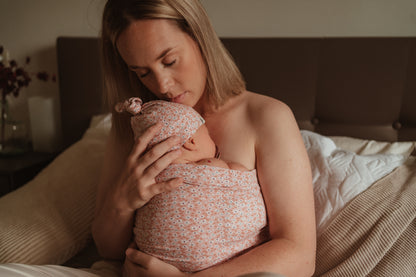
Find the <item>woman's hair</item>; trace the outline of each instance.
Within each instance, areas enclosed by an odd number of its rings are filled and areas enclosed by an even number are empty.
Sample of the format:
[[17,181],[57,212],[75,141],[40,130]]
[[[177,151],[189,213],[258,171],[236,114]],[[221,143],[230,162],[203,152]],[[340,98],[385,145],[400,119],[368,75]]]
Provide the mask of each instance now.
[[[133,96],[139,96],[145,101],[156,99],[154,95],[143,85],[135,73],[129,70],[117,50],[116,43],[119,36],[132,22],[141,19],[168,19],[174,21],[178,27],[195,40],[199,47],[207,68],[207,79],[205,91],[208,101],[216,108],[222,105],[229,97],[239,94],[245,90],[245,84],[242,76],[229,53],[220,41],[213,28],[204,9],[198,0],[108,0],[105,6],[102,21],[102,47],[105,99],[110,110],[114,112],[114,106],[119,102]],[[132,129],[128,126],[129,122],[126,117],[113,112],[113,123],[116,133],[121,136],[125,135],[127,131]]]

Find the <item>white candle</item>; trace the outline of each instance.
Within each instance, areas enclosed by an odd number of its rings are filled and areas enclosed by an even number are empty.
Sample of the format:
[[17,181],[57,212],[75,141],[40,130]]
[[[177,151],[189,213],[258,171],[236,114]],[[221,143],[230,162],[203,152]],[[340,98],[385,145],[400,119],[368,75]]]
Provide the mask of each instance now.
[[43,152],[53,152],[57,150],[57,131],[55,115],[54,108],[54,102],[52,98],[41,97],[35,96],[37,97],[31,97],[28,99],[30,119],[31,133],[33,148],[34,151]]

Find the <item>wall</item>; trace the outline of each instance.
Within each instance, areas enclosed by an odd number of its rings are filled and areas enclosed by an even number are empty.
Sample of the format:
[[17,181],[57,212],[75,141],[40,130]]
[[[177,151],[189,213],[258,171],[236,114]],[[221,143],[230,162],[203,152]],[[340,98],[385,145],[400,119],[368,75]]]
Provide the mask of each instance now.
[[410,0],[288,0],[201,0],[205,7],[219,35],[231,37],[236,36],[248,36],[265,37],[269,36],[290,37],[354,36],[416,36],[416,0]]
[[[97,36],[100,28],[100,17],[103,0],[0,0],[0,44],[9,50],[11,58],[17,60],[18,64],[23,66],[26,56],[31,57],[31,62],[27,68],[33,72],[44,70],[51,73],[57,73],[56,50],[55,48],[56,38],[63,35],[70,36]],[[10,99],[11,103],[23,104],[25,96],[41,95],[45,96],[58,95],[58,84],[50,82],[46,83],[36,80],[32,77],[33,81],[28,88],[22,90],[22,96],[15,99]],[[22,115],[14,115],[19,118]]]
[[[225,37],[246,37],[250,36],[265,37],[269,36],[292,37],[353,36],[416,36],[416,0],[410,0],[291,0],[201,0],[207,11],[218,34]],[[29,69],[33,71],[46,70],[53,73],[57,73],[56,55],[55,43],[58,36],[98,36],[100,27],[100,17],[105,0],[0,0],[0,45],[4,45],[9,51],[12,58],[16,59],[19,63],[23,63],[26,56],[30,56],[32,60]],[[22,90],[21,96],[10,100],[15,118],[28,122],[27,97],[42,95],[55,98],[58,108],[58,83],[44,83],[35,79],[27,89]],[[60,110],[56,110],[57,118]]]
[[[57,36],[98,36],[100,28],[100,19],[104,1],[98,0],[0,0],[0,43],[9,51],[11,59],[15,59],[19,65],[23,65],[27,56],[31,58],[30,64],[26,67],[28,71],[33,72],[44,70],[52,74],[57,74],[56,50],[55,45]],[[30,130],[28,106],[27,98],[34,96],[51,97],[54,102],[53,138],[51,142],[55,145],[59,145],[60,138],[59,105],[59,95],[58,82],[42,82],[32,75],[32,81],[28,88],[23,88],[18,98],[8,97],[13,119],[24,121]]]

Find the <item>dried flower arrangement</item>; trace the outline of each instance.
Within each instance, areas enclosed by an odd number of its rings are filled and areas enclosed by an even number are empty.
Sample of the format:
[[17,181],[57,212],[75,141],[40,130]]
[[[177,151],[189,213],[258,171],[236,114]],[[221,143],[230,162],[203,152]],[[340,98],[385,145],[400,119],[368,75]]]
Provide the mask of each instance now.
[[[19,66],[15,60],[9,60],[8,53],[4,48],[4,47],[0,45],[0,89],[1,93],[0,104],[0,152],[4,150],[6,141],[5,132],[7,116],[7,101],[6,97],[9,95],[16,97],[19,95],[20,89],[29,85],[32,80],[30,75],[35,75],[37,79],[44,81],[48,81],[50,78],[49,74],[45,71],[41,71],[34,73],[30,73],[23,67]],[[30,62],[30,57],[27,57],[25,63],[27,66]],[[56,80],[56,76],[52,75],[51,79],[54,83]]]
[[[27,87],[32,80],[29,73],[25,69],[24,67],[19,67],[15,60],[8,61],[8,55],[3,46],[0,45],[0,88],[2,95],[3,100],[7,95],[11,94],[16,97],[19,95],[19,92],[22,87]],[[36,73],[36,77],[40,80],[45,81],[49,81],[49,74],[45,71],[41,71]],[[30,64],[30,57],[26,57],[26,65]],[[55,82],[57,80],[54,74],[51,79]]]

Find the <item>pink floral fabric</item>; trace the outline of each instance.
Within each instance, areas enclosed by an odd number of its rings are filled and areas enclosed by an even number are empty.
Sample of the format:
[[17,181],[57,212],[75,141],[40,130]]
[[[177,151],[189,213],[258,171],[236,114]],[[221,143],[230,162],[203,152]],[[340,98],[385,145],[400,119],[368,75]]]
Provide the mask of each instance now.
[[136,244],[140,250],[165,261],[185,272],[192,272],[199,271],[227,260],[238,255],[268,239],[266,210],[260,188],[257,181],[256,170],[248,171],[241,171],[203,165],[187,164],[173,164],[158,175],[157,181],[169,180],[173,177],[183,177],[184,185],[174,191],[158,195],[136,212],[136,221],[134,230]]
[[[128,112],[132,114],[131,120],[131,124],[135,139],[141,136],[146,129],[158,122],[162,122],[162,129],[149,143],[148,147],[150,148],[156,144],[174,135],[180,136],[182,146],[189,138],[190,138],[205,121],[202,116],[191,107],[178,103],[170,102],[162,100],[156,100],[143,103],[141,99],[136,97],[132,97],[125,101],[118,103],[115,107],[116,112]],[[175,146],[171,150],[178,148],[180,146]]]

